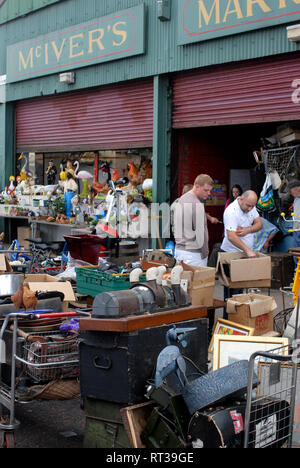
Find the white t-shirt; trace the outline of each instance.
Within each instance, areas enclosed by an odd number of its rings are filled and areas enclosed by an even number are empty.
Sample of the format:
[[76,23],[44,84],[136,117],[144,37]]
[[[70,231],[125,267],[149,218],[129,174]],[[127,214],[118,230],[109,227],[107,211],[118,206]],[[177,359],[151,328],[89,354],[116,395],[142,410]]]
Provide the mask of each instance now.
[[299,229],[300,227],[300,197],[296,197],[294,200],[294,205],[293,210],[295,215],[294,220],[295,220],[293,228],[295,229]]
[[[259,215],[255,207],[250,211],[246,213],[240,208],[239,203],[237,199],[229,205],[225,211],[223,217],[225,233],[223,241],[221,247],[222,250],[226,251],[242,251],[238,248],[229,241],[227,235],[227,230],[236,232],[238,227],[251,227],[255,219],[259,217]],[[250,233],[240,238],[251,250],[253,248],[254,240],[254,233]]]

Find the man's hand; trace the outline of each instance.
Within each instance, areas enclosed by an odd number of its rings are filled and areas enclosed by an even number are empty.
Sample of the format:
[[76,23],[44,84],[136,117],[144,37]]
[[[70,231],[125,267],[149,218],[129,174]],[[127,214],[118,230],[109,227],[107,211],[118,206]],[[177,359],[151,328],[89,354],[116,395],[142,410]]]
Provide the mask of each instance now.
[[207,214],[207,218],[209,221],[210,222],[213,224],[214,224],[223,223],[217,219],[219,218],[217,218],[212,216]]
[[255,258],[257,257],[256,252],[250,249],[249,249],[245,252],[248,258]]
[[252,232],[250,227],[238,227],[236,233],[239,237],[242,237],[246,235],[251,233]]

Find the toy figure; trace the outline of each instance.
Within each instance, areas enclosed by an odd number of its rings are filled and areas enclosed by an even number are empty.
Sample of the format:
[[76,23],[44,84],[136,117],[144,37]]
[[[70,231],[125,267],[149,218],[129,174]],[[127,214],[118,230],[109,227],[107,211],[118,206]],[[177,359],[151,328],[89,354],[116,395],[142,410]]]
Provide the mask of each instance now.
[[64,184],[64,193],[66,193],[69,191],[75,192],[74,193],[78,191],[78,186],[76,182],[73,177],[72,173],[71,172],[67,172],[67,179]]
[[80,197],[84,198],[88,196],[88,181],[89,179],[93,179],[93,175],[87,171],[79,171],[78,173],[79,167],[79,162],[75,160],[74,164],[76,167],[76,169],[74,175],[77,179],[81,179],[83,183],[83,189],[80,195]]
[[133,161],[132,161],[128,163],[129,170],[128,171],[128,178],[131,183],[137,183],[138,181],[138,177],[139,171],[137,167],[136,166]]
[[146,179],[151,179],[152,177],[152,165],[151,161],[143,161],[140,168],[139,173],[139,183],[144,183],[142,182]]
[[51,161],[50,159],[48,167],[46,171],[47,179],[47,184],[50,185],[54,185],[55,183],[57,172],[57,170],[52,159]]
[[23,180],[27,179],[27,169],[26,169],[28,165],[28,160],[27,156],[23,155],[25,154],[23,152],[18,159],[19,160],[24,159],[25,162],[20,172],[21,179]]
[[80,196],[76,195],[72,198],[72,203],[73,213],[76,219],[75,224],[82,224],[84,220],[83,217],[83,215],[81,209],[79,205],[79,197]]
[[[34,184],[33,180],[31,175],[29,175],[27,179],[23,179],[21,183],[20,182],[20,187],[22,194],[27,194],[31,195],[32,193],[32,187]],[[30,172],[29,174],[31,174]]]
[[16,179],[17,185],[15,189],[15,193],[16,195],[20,195],[22,194],[21,185],[22,180],[21,176],[17,176]]
[[64,170],[62,162],[60,165],[59,186],[63,188],[64,191],[65,184],[67,179],[67,174]]
[[105,183],[107,184],[111,179],[111,175],[110,166],[108,162],[101,162],[100,167],[100,174],[101,172],[100,183],[106,182]]
[[14,195],[15,189],[14,182],[15,178],[14,176],[10,176],[9,178],[10,184],[8,188],[8,192],[11,197],[15,196]]
[[73,164],[71,159],[67,159],[66,164],[65,172],[68,174],[69,172],[74,178],[74,174],[75,172],[73,166]]

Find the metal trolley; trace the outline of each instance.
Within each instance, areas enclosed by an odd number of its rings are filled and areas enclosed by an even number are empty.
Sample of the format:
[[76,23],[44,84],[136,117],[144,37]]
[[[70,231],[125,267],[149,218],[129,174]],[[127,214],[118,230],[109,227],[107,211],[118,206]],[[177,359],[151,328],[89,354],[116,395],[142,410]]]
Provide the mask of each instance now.
[[[54,382],[70,382],[78,377],[79,369],[79,338],[77,333],[63,334],[58,328],[47,332],[36,331],[26,334],[19,329],[19,319],[28,319],[32,320],[66,318],[83,315],[89,317],[89,313],[80,311],[44,314],[32,313],[12,313],[7,315],[0,330],[0,448],[14,448],[14,432],[20,424],[15,417],[15,403],[27,403],[36,399],[40,389]],[[10,378],[4,378],[4,369],[8,366],[10,370]],[[11,336],[11,346],[7,344],[4,338],[8,332]],[[19,387],[19,385],[23,378],[23,382]],[[26,378],[26,386],[24,383]]]
[[244,448],[279,448],[284,447],[288,448],[292,446],[294,433],[294,421],[298,365],[295,354],[288,354],[289,346],[279,348],[270,352],[257,352],[252,355],[249,361],[249,377],[247,395],[247,401],[245,415],[245,429]]

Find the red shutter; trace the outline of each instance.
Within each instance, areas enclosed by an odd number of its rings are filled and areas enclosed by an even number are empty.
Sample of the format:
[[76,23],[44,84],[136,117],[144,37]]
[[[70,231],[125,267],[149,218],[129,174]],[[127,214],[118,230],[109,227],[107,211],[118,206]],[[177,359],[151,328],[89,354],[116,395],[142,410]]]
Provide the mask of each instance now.
[[17,103],[17,151],[32,151],[36,152],[90,150],[147,147],[152,146],[153,123],[153,87],[152,80],[139,81],[85,90],[84,91],[25,100]]
[[175,76],[173,92],[173,128],[179,128],[249,123],[300,120],[300,106],[292,102],[292,94],[295,90],[292,86],[293,81],[300,78],[300,54],[294,54],[290,56],[285,56],[212,67],[189,72],[183,72]]

